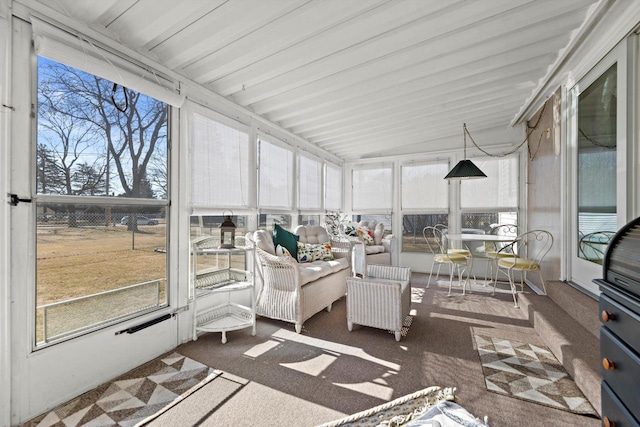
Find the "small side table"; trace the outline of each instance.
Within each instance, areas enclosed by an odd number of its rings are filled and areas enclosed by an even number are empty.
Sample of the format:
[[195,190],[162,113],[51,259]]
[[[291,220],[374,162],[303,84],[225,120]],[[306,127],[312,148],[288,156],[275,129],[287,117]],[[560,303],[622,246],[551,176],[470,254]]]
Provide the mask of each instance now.
[[[231,255],[236,254],[244,254],[246,263],[248,253],[254,250],[250,247],[239,247],[231,249],[207,248],[201,241],[193,245],[193,273],[192,278],[194,289],[193,331],[193,340],[197,340],[198,331],[207,332],[222,332],[222,344],[227,342],[226,332],[252,327],[252,336],[256,336],[256,325],[254,283],[254,272],[243,269],[231,268]],[[215,268],[198,272],[198,256],[216,256],[226,258],[226,266],[222,268]],[[214,306],[198,309],[199,301],[209,296],[226,293],[226,301]],[[249,291],[250,306],[231,302],[232,294],[242,291]]]

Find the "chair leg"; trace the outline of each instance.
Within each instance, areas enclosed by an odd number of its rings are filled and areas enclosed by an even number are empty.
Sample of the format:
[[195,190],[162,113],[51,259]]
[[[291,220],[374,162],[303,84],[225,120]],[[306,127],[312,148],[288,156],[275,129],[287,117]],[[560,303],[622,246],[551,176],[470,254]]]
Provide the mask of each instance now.
[[400,342],[401,338],[401,333],[400,331],[396,331],[395,334],[395,338],[397,342]]
[[[470,280],[469,269],[469,265],[467,264],[463,270],[461,275],[460,272],[460,266],[458,266],[459,272],[459,280],[462,286],[463,290],[463,295],[467,294],[466,293],[466,288],[468,285],[469,289],[469,293],[470,291]],[[466,270],[467,274],[467,278],[463,282],[463,278],[464,270]],[[475,276],[474,279],[475,281]]]
[[448,291],[448,296],[452,295],[451,294],[451,291],[454,274],[454,265],[452,264],[450,264],[450,279]]
[[517,296],[516,294],[517,292],[513,278],[513,272],[509,269],[507,276],[508,274],[511,289],[514,301],[515,307],[515,308],[519,308],[517,300]]
[[538,269],[538,270],[540,277],[540,278],[543,288],[544,295],[547,295],[547,293],[544,278],[543,280],[541,269]]
[[490,284],[490,279],[493,275],[492,260],[490,258],[486,260],[485,277],[485,281],[484,285],[487,286],[489,282]]
[[351,332],[353,329],[353,322],[349,321],[347,321],[348,332],[349,331]]
[[[431,279],[433,272],[433,271],[435,264],[435,259],[432,263],[432,265],[430,273],[429,280],[428,280],[426,288],[429,288]],[[436,278],[437,280],[437,275]]]

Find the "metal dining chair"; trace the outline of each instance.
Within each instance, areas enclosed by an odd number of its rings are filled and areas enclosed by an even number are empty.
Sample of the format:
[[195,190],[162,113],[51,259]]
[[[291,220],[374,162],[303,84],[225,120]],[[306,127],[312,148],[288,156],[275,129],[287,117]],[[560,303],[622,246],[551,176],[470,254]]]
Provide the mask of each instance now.
[[[438,227],[425,227],[423,230],[423,235],[430,250],[433,254],[433,260],[428,281],[426,287],[429,288],[434,269],[437,263],[436,281],[439,275],[440,269],[443,264],[449,265],[450,269],[450,278],[449,282],[448,295],[451,295],[451,290],[455,271],[457,270],[458,277],[463,289],[464,296],[469,280],[468,272],[469,266],[469,257],[458,253],[449,253],[446,247],[446,237]],[[467,279],[463,281],[463,274],[467,270]]]
[[[492,278],[494,283],[497,281],[499,269],[498,268],[497,263],[499,259],[517,257],[518,255],[514,252],[512,242],[493,242],[487,241],[485,242],[484,251],[485,259],[487,263],[485,271],[485,285],[487,277]],[[511,224],[501,224],[499,225],[493,226],[489,234],[499,236],[511,236],[515,239],[519,235],[517,225]]]
[[[474,278],[474,283],[476,280],[475,272],[473,270],[474,257],[472,252],[466,244],[467,243],[462,242],[463,245],[465,245],[465,248],[453,248],[449,247],[449,239],[445,237],[447,236],[448,226],[444,224],[437,224],[433,227],[440,231],[444,237],[443,242],[444,247],[447,253],[454,254],[462,255],[468,258],[469,267],[468,273],[472,274]],[[436,278],[437,281],[437,275]]]
[[607,246],[616,233],[612,231],[597,231],[580,236],[579,244],[578,248],[580,257],[584,259],[598,264],[602,264]]
[[[544,293],[546,296],[546,287],[541,270],[541,265],[544,258],[550,250],[554,241],[552,234],[545,230],[533,230],[521,234],[516,237],[511,247],[518,256],[498,259],[497,264],[499,269],[507,275],[513,296],[515,307],[518,307],[516,292],[516,286],[514,282],[514,272],[521,272],[520,280],[521,292],[524,288],[524,273],[534,271],[538,271],[543,288]],[[497,281],[494,282],[493,295],[495,295]]]

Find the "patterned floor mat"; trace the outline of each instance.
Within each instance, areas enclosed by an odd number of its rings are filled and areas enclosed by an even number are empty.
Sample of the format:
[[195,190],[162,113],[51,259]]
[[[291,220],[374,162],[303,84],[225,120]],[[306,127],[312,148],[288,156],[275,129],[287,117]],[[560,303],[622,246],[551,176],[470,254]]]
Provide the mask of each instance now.
[[481,335],[474,335],[482,366],[487,390],[575,413],[597,417],[597,413],[558,360],[554,356],[549,349],[543,346],[523,343],[516,341]]
[[108,383],[86,393],[23,425],[45,427],[52,426],[118,426],[127,427],[140,426],[152,420],[222,373],[178,353],[174,353],[149,362]]

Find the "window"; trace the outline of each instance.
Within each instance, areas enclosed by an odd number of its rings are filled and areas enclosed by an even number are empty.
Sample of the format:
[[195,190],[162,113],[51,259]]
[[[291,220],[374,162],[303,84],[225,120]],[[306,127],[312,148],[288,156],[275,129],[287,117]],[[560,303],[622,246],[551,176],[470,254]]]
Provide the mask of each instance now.
[[236,121],[226,118],[211,111],[192,105],[193,111],[190,115],[191,183],[191,207],[230,208],[245,208],[250,205],[249,192],[249,139],[247,127]]
[[38,199],[36,206],[36,297],[34,344],[38,347],[53,343],[163,307],[168,306],[167,280],[167,224],[169,160],[167,139],[168,107],[165,102],[76,68],[39,56],[38,61],[38,80],[37,141],[35,162]]
[[265,213],[258,216],[258,229],[264,229],[273,230],[274,226],[276,223],[282,227],[292,231],[292,216],[289,214],[269,214]]
[[[221,215],[192,215],[190,218],[190,241],[193,243],[209,237],[214,237],[212,244],[216,245],[220,240],[220,224],[225,220],[225,216]],[[247,261],[245,252],[239,252],[228,255],[202,256],[197,258],[198,274],[219,270],[229,267],[243,270],[247,269]],[[242,246],[246,245],[245,237],[247,230],[246,226],[248,217],[240,215],[232,215],[232,222],[236,225],[235,242],[235,246]],[[192,254],[190,261],[190,274],[191,278],[189,288],[190,299],[194,297],[195,290],[193,284],[194,264],[194,255]],[[230,262],[230,266],[226,264]]]
[[508,224],[518,225],[518,157],[506,157],[505,158],[473,159],[474,163],[486,174],[487,178],[473,180],[461,181],[461,232],[476,233],[484,232],[488,234],[495,225]]
[[321,225],[320,221],[322,216],[318,215],[299,215],[298,218],[298,225]]
[[259,138],[258,142],[259,180],[258,202],[259,208],[284,209],[293,209],[293,182],[294,177],[293,170],[293,151],[279,144]]
[[384,165],[380,166],[373,166],[354,169],[352,173],[352,208],[354,212],[375,211],[385,211],[390,212],[392,209],[392,190],[393,186],[392,171],[392,165]]
[[402,226],[402,250],[406,252],[426,252],[430,250],[423,236],[423,227],[432,226],[439,224],[448,225],[449,200],[448,195],[449,186],[447,181],[442,178],[447,174],[449,167],[448,161],[433,161],[402,165],[401,171],[401,184]]
[[617,221],[618,214],[617,183],[618,165],[617,128],[617,86],[617,64],[613,64],[609,69],[579,95],[578,101],[577,142],[577,213],[578,257],[600,265],[609,239],[605,236],[611,236],[618,230]]
[[322,164],[319,160],[300,154],[298,157],[298,209],[304,210],[318,211],[322,209]]
[[342,178],[342,168],[330,163],[325,163],[325,209],[329,211],[338,211],[342,210],[342,197],[343,193]]

